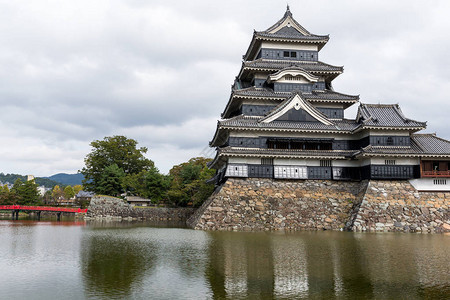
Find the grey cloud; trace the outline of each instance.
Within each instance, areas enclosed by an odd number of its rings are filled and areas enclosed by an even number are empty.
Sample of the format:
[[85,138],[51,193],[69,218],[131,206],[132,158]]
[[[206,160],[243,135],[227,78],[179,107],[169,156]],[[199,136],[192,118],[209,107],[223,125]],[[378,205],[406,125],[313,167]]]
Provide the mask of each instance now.
[[[253,29],[264,30],[284,15],[285,4],[271,1],[227,1],[219,4],[211,1],[84,1],[62,2],[20,1],[0,3],[0,124],[4,129],[0,137],[9,143],[0,150],[0,172],[34,173],[40,175],[80,169],[90,141],[114,134],[125,134],[150,148],[149,155],[165,173],[174,164],[201,154],[214,133],[215,123],[229,98],[230,86],[239,71],[241,59],[250,42]],[[447,1],[434,1],[432,5],[424,5],[423,1],[356,1],[309,0],[290,4],[294,17],[312,33],[330,34],[331,40],[320,53],[320,60],[336,65],[344,65],[346,72],[335,80],[334,86],[337,91],[361,95],[362,102],[381,102],[400,103],[406,115],[414,119],[428,121],[429,132],[437,131],[443,138],[450,138],[450,131],[446,123],[446,108],[450,59],[448,55],[450,44],[447,36],[450,26],[446,13],[450,8]],[[351,108],[347,116],[352,117],[356,108]],[[49,159],[48,153],[52,153],[53,161]]]

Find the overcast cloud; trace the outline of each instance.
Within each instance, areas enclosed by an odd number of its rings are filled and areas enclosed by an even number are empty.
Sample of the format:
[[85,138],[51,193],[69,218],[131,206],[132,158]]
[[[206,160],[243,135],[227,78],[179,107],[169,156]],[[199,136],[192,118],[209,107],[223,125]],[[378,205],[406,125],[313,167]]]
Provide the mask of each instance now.
[[[165,174],[173,166],[196,156],[213,153],[205,150],[214,133],[217,121],[229,98],[231,84],[239,71],[242,57],[250,42],[253,30],[264,30],[281,18],[285,11],[286,1],[261,0],[255,1],[158,1],[130,0],[62,1],[58,0],[12,1],[0,0],[0,172],[48,176],[59,172],[74,173],[84,166],[83,159],[90,150],[89,142],[108,136],[120,134],[138,140],[139,144],[149,148],[148,155]],[[437,132],[439,136],[450,140],[448,91],[450,87],[450,1],[369,1],[297,0],[289,2],[294,18],[314,34],[330,34],[330,41],[320,52],[319,59],[330,64],[345,66],[345,72],[332,83],[336,91],[359,95],[363,103],[399,103],[407,117],[428,122],[427,132]],[[346,117],[354,117],[357,105],[346,111]]]

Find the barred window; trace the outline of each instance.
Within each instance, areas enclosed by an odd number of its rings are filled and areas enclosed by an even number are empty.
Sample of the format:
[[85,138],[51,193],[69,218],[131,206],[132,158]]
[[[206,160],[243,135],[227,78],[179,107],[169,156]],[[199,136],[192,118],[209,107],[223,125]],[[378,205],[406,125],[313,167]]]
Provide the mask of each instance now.
[[396,160],[385,160],[385,165],[396,165]]
[[323,167],[331,167],[332,165],[332,161],[330,160],[320,160],[320,166]]
[[261,164],[264,165],[273,165],[273,158],[261,158]]

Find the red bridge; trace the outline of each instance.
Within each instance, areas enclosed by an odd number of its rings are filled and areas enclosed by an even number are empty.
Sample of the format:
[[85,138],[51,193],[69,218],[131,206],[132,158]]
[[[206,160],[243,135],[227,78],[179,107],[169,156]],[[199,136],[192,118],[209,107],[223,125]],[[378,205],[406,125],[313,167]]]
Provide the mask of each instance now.
[[86,213],[88,209],[72,208],[59,207],[37,206],[33,206],[11,205],[0,205],[0,210],[11,210],[12,212],[13,219],[15,218],[17,221],[18,217],[19,211],[36,211],[38,216],[38,219],[40,219],[40,215],[41,211],[44,211],[57,212],[57,218],[59,222],[61,214],[62,213]]

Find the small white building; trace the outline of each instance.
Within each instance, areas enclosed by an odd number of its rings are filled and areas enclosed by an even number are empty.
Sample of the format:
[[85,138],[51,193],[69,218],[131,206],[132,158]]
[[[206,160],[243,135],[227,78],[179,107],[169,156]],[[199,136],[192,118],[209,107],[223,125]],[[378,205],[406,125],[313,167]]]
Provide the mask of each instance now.
[[135,196],[127,196],[126,199],[128,203],[132,206],[150,206],[151,204],[151,200]]

